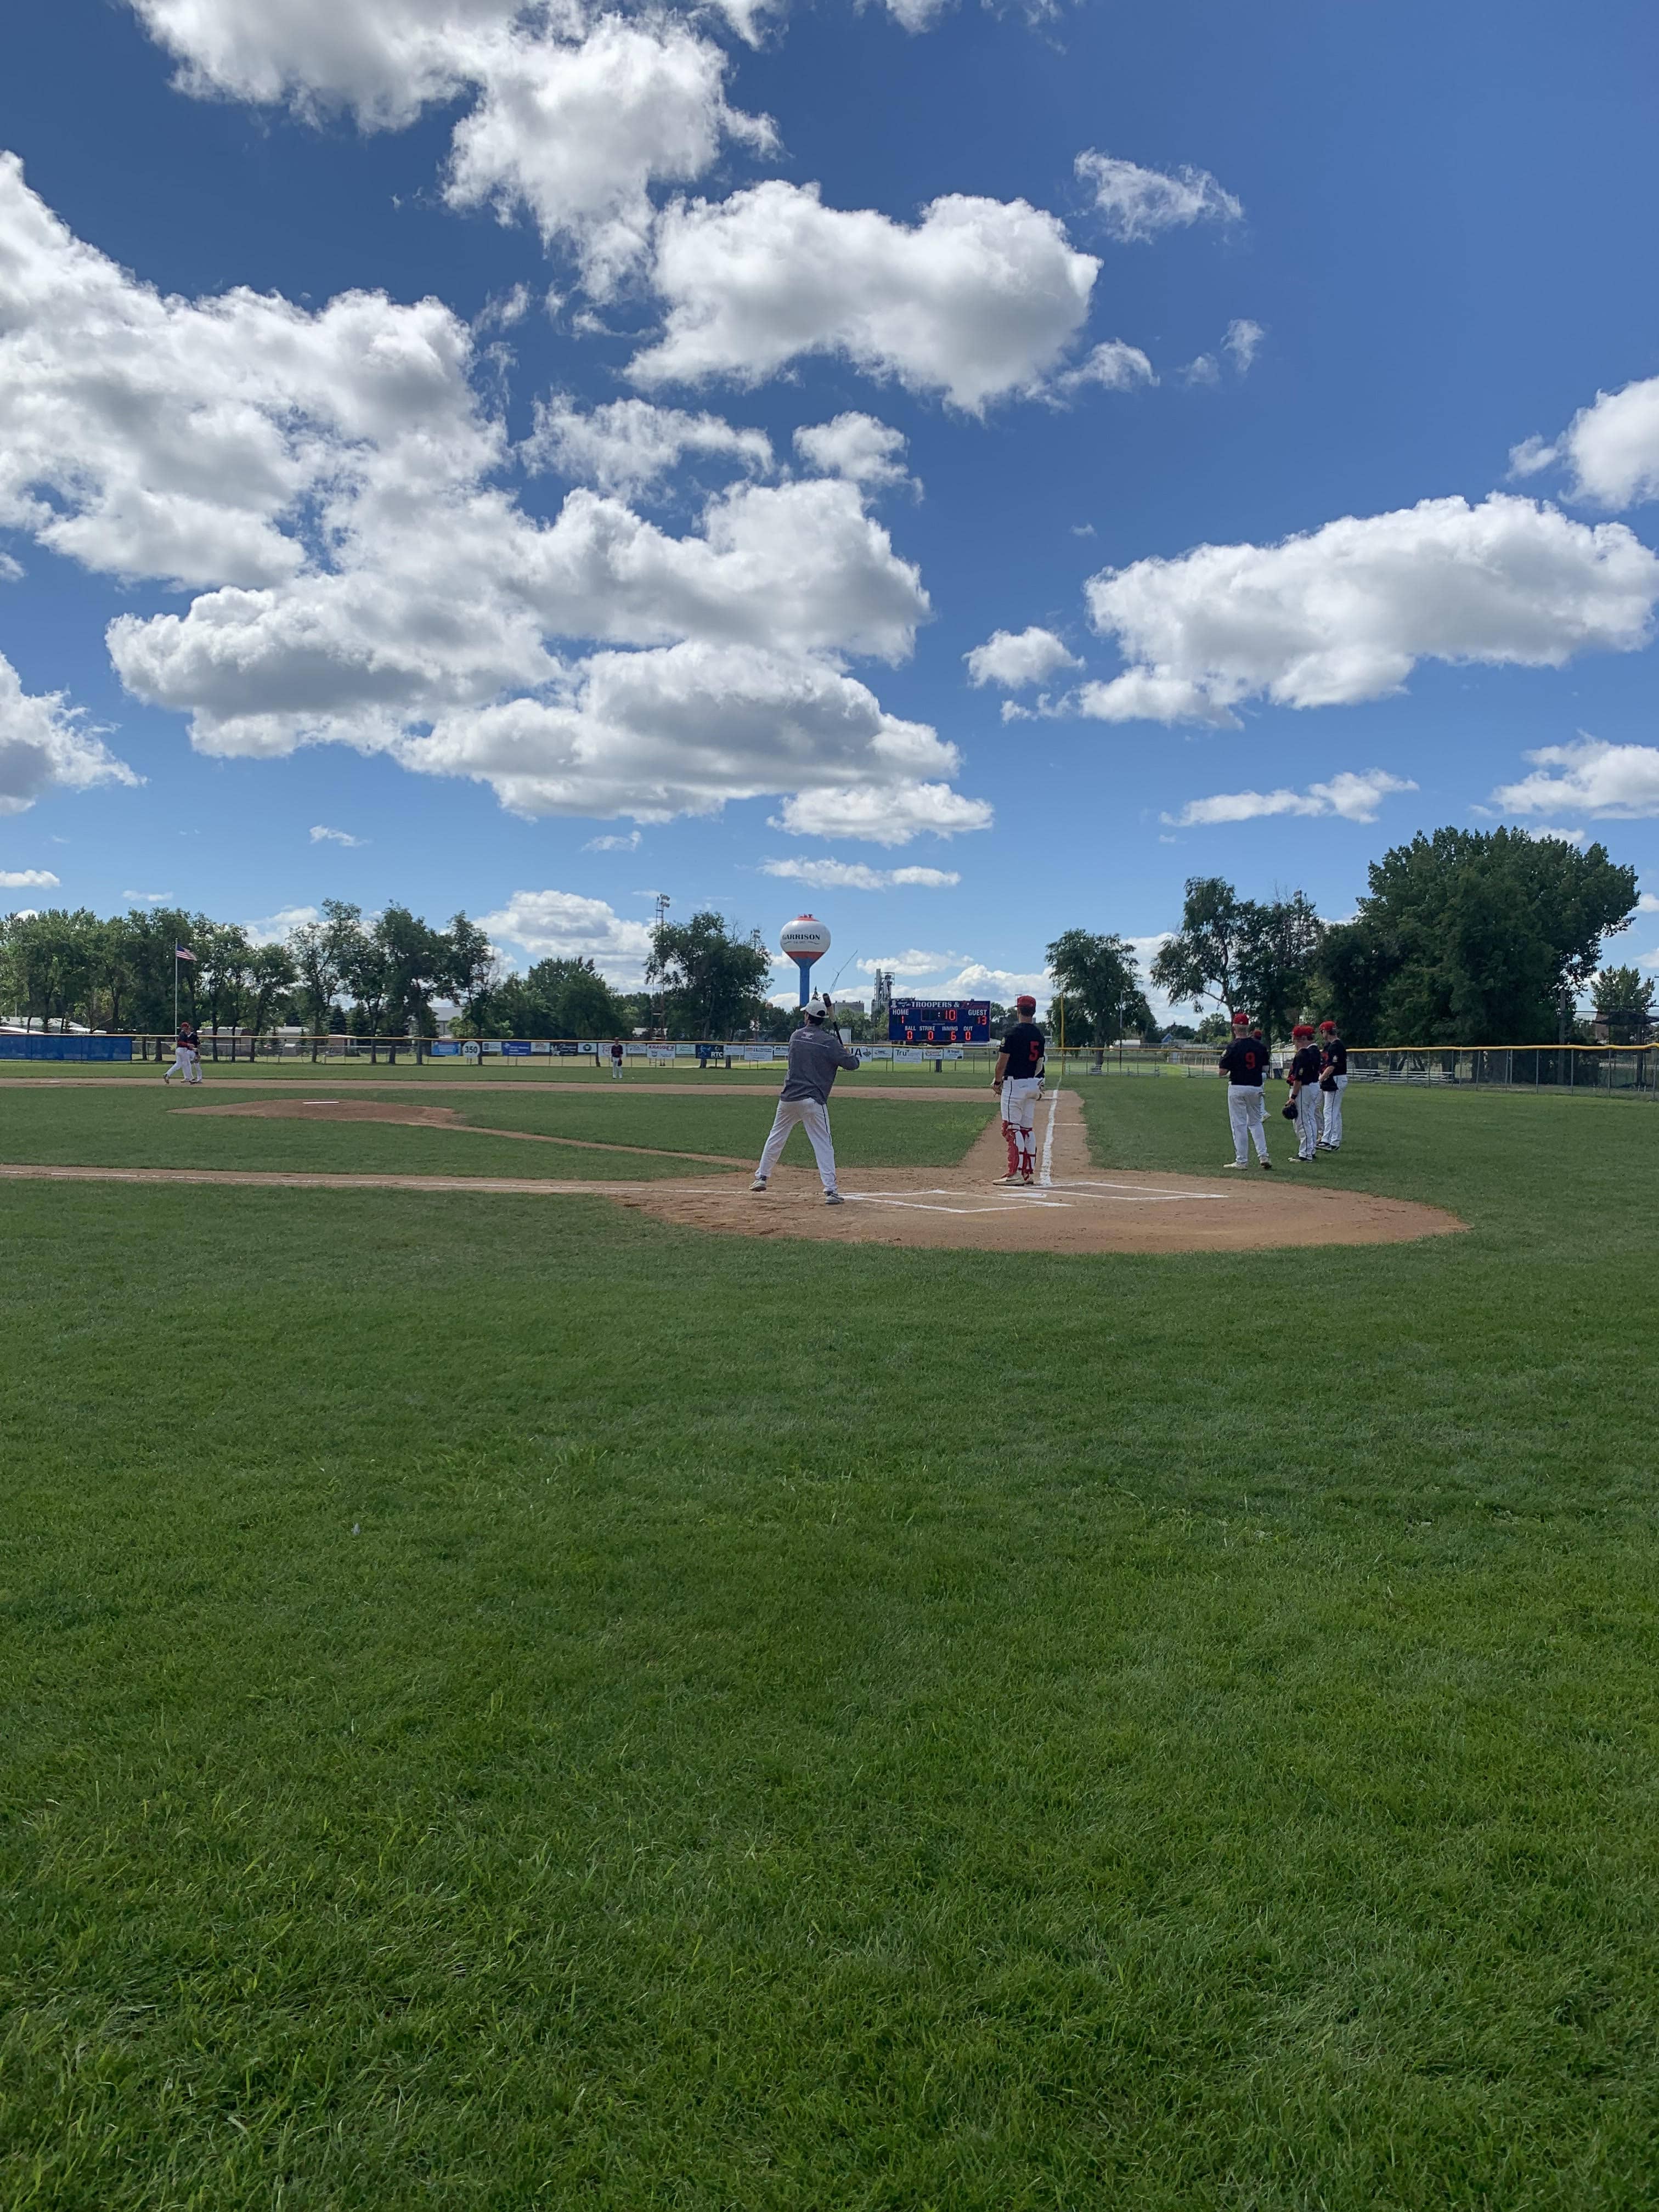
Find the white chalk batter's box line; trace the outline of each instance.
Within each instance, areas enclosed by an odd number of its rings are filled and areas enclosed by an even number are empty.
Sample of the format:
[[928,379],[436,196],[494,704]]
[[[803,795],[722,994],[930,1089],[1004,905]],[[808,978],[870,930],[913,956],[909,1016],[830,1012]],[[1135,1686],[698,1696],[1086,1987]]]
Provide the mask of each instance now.
[[[1016,1191],[991,1194],[977,1203],[961,1204],[967,1193],[945,1188],[896,1194],[847,1192],[842,1194],[849,1204],[866,1203],[899,1208],[964,1214],[1003,1213],[1035,1207],[1068,1210],[1077,1198],[1095,1198],[1101,1202],[1134,1205],[1194,1202],[1231,1202],[1235,1194],[1230,1192],[1146,1192],[1118,1184],[1068,1183],[1050,1184],[1040,1191]],[[957,1200],[954,1205],[932,1201]]]

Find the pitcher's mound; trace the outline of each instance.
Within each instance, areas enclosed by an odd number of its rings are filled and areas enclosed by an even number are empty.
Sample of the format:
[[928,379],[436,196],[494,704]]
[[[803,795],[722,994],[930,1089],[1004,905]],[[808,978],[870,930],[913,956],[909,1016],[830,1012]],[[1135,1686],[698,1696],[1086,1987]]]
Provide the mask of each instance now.
[[457,1109],[412,1102],[356,1099],[276,1097],[207,1105],[192,1105],[180,1110],[199,1115],[258,1119],[301,1119],[318,1121],[394,1123],[402,1125],[448,1127],[460,1124]]

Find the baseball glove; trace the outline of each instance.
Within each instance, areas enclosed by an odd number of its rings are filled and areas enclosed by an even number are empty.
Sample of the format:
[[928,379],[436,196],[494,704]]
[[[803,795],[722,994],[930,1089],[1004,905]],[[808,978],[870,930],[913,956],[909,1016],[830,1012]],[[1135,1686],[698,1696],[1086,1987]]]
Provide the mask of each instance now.
[[1293,1099],[1287,1102],[1281,1110],[1283,1117],[1289,1121],[1296,1120],[1297,1113],[1297,1103]]
[[1328,1093],[1333,1093],[1338,1089],[1334,1078],[1328,1076],[1321,1079],[1320,1086],[1321,1091]]

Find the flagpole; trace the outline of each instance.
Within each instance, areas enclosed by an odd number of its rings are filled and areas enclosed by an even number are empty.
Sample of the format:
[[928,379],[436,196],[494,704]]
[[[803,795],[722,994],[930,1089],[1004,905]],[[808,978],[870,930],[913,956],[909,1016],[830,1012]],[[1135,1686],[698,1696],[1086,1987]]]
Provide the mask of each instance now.
[[179,1025],[179,951],[175,942],[174,969],[174,1034],[176,1038]]

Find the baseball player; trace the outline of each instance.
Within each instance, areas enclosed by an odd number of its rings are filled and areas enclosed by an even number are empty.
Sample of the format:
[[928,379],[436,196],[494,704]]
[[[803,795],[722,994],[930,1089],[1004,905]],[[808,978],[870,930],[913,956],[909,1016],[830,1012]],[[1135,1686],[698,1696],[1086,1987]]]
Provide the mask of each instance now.
[[176,1034],[174,1057],[172,1065],[163,1072],[162,1081],[169,1085],[173,1075],[180,1074],[187,1084],[193,1079],[194,1064],[190,1026],[187,1020],[180,1024]]
[[1340,1149],[1342,1135],[1342,1099],[1348,1080],[1346,1044],[1338,1033],[1335,1023],[1328,1018],[1320,1024],[1320,1046],[1322,1069],[1319,1084],[1320,1101],[1322,1111],[1318,1148],[1333,1152]]
[[1297,1158],[1299,1164],[1315,1161],[1318,1142],[1318,1115],[1319,1087],[1322,1068],[1320,1051],[1315,1043],[1312,1025],[1304,1023],[1294,1025],[1292,1031],[1293,1054],[1287,1073],[1291,1103],[1294,1106],[1298,1146]]
[[994,1075],[994,1088],[1000,1093],[1002,1131],[1007,1147],[1007,1172],[998,1180],[1001,1184],[1032,1186],[1036,1179],[1035,1113],[1042,1088],[1046,1048],[1046,1036],[1035,1022],[1036,1000],[1028,994],[1016,998],[1017,1021],[1002,1042]]
[[1261,1038],[1250,1033],[1249,1017],[1239,1012],[1232,1016],[1233,1039],[1219,1057],[1219,1072],[1228,1083],[1228,1107],[1236,1157],[1228,1165],[1241,1170],[1248,1165],[1249,1143],[1253,1142],[1263,1170],[1272,1170],[1267,1154],[1263,1082],[1271,1061],[1267,1048]]
[[856,1072],[860,1063],[825,1022],[833,1002],[814,993],[804,1010],[806,1020],[790,1037],[787,1075],[770,1131],[751,1186],[751,1193],[763,1193],[791,1131],[798,1123],[805,1127],[818,1168],[827,1204],[839,1206],[844,1202],[836,1187],[836,1170],[827,1106],[837,1070],[844,1068]]
[[618,1039],[612,1042],[609,1049],[611,1079],[619,1081],[623,1079],[623,1071],[624,1048],[622,1041]]

